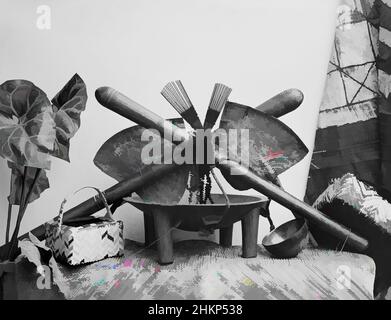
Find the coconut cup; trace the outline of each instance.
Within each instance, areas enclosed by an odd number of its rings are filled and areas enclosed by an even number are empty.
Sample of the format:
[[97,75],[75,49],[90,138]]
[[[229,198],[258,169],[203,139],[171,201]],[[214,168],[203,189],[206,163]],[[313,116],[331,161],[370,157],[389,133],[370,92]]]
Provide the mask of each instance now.
[[283,224],[264,237],[262,244],[266,250],[276,258],[293,258],[297,256],[303,248],[307,247],[308,241],[308,227],[306,221],[303,219],[294,219]]

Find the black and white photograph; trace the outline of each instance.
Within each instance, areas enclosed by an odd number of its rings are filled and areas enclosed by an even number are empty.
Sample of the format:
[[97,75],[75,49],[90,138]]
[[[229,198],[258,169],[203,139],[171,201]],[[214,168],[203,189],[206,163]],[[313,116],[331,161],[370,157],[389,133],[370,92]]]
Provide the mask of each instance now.
[[391,0],[61,0],[0,0],[0,300],[132,300],[134,310],[139,308],[144,318],[176,318],[217,316],[249,319],[258,306],[248,301],[258,300],[391,300]]

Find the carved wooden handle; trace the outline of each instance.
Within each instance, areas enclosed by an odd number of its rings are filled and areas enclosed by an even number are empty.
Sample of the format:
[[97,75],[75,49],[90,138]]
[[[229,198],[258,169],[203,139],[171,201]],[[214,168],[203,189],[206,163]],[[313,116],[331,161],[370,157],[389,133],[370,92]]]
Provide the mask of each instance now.
[[176,137],[171,140],[179,142],[188,139],[189,136],[186,131],[178,127],[151,111],[114,89],[109,87],[101,87],[96,90],[95,94],[96,98],[101,105],[126,118],[148,129],[155,129],[167,137]]

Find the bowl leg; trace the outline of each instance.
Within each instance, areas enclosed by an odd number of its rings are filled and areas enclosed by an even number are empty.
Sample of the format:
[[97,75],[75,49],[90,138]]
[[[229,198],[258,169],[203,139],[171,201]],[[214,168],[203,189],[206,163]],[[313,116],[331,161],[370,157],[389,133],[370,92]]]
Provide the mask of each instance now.
[[221,246],[229,248],[232,247],[233,226],[233,225],[230,226],[225,228],[221,228],[219,231],[219,242]]
[[153,245],[156,239],[154,223],[153,215],[151,212],[145,211],[143,212],[144,216],[144,226],[145,242],[145,246],[151,246],[152,243]]
[[242,258],[252,258],[257,256],[257,245],[258,237],[259,215],[259,208],[255,208],[248,213],[241,221],[242,229]]
[[174,259],[172,234],[172,230],[173,225],[170,218],[169,214],[163,211],[158,209],[154,209],[153,213],[154,225],[156,234],[158,254],[159,259],[159,264],[164,265],[173,263]]

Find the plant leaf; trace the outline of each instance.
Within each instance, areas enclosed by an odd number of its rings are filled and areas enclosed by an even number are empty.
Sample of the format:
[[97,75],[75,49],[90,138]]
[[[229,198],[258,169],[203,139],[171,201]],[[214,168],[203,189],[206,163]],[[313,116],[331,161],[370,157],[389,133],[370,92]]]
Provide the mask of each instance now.
[[81,112],[85,110],[87,98],[87,93],[85,84],[78,74],[75,74],[61,90],[57,94],[52,100],[54,110],[55,114],[54,118],[56,125],[56,139],[53,154],[54,156],[69,162],[69,152],[70,140],[76,133],[80,126],[80,118]]
[[0,85],[0,155],[7,160],[22,166],[27,166],[50,169],[50,157],[49,153],[53,150],[55,138],[55,125],[52,107],[45,93],[31,82],[24,80],[9,80]]
[[[9,203],[13,205],[20,205],[21,201],[21,190],[22,190],[24,167],[8,161],[8,165],[11,170],[11,187],[10,194],[8,198]],[[49,188],[49,182],[45,172],[45,170],[41,170],[32,192],[29,203],[34,201],[39,198],[42,192]],[[27,167],[26,185],[31,186],[33,182],[37,168]]]

